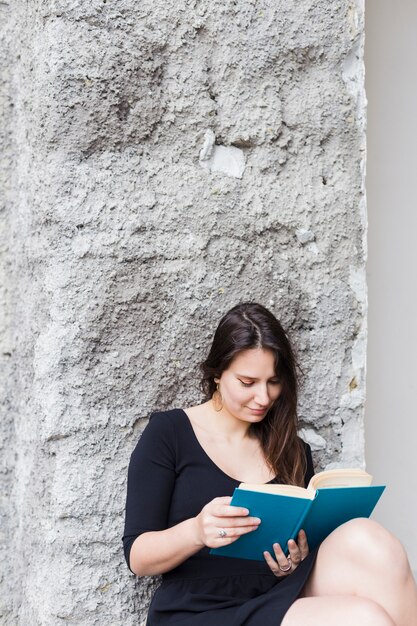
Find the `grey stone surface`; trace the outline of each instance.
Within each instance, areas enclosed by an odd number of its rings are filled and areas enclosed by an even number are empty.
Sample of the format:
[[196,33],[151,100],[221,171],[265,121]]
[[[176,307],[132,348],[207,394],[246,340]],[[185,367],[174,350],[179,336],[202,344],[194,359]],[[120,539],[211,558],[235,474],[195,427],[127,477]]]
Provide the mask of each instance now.
[[[364,172],[363,10],[362,1],[193,1],[73,0],[0,2],[2,38],[1,95],[1,320],[1,539],[1,624],[54,626],[61,624],[132,626],[145,618],[153,580],[135,581],[123,563],[121,548],[126,471],[130,454],[151,410],[199,402],[197,369],[219,317],[234,303],[248,299],[263,302],[279,316],[296,345],[303,372],[300,414],[304,431],[315,445],[317,467],[363,462],[363,416],[366,327]],[[214,133],[217,145],[241,151],[245,163],[241,178],[201,167],[199,159],[207,129]]]
[[215,144],[215,135],[212,130],[208,130],[205,134],[203,147],[200,152],[200,165],[208,169],[212,172],[221,172],[227,175],[241,179],[245,168],[245,162],[243,150],[234,146],[220,146]]

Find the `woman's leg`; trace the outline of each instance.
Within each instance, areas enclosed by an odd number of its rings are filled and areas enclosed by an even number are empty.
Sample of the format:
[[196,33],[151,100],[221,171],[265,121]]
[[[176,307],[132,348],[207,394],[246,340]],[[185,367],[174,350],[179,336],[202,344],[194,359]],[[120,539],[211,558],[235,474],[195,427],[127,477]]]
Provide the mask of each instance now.
[[411,572],[406,554],[401,544],[394,536],[373,520],[363,519],[355,519],[339,527],[323,542],[319,549],[316,562],[311,575],[303,591],[303,597],[307,598],[340,595],[353,596],[371,601],[380,607],[389,615],[396,626],[417,626],[417,588]]
[[394,622],[382,607],[369,600],[352,596],[334,596],[303,598],[298,599],[290,608],[281,622],[281,626],[350,626],[354,625],[363,626],[395,626]]

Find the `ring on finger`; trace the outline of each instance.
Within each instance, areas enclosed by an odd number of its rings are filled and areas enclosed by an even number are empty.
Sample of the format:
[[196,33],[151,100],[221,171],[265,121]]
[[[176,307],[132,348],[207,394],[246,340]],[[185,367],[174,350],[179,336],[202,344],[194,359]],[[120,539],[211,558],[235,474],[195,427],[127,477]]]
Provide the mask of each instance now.
[[286,566],[285,567],[281,566],[278,562],[279,569],[283,572],[288,572],[291,570],[292,566],[292,560],[290,556],[288,556],[287,559],[288,562]]
[[227,535],[227,531],[223,528],[219,528],[221,529],[218,529],[217,533],[220,538],[225,538]]

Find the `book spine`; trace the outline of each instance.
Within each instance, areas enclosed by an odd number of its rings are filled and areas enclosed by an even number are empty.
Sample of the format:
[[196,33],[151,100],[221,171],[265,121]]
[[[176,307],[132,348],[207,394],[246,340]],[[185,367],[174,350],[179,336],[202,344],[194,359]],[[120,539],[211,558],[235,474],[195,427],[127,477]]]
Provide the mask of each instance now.
[[[302,529],[304,521],[306,518],[311,508],[315,498],[312,500],[308,500],[308,504],[301,515],[299,519],[295,525],[290,537],[296,541],[297,540],[297,536],[300,530]],[[286,555],[288,551],[288,545],[284,547],[282,547]]]

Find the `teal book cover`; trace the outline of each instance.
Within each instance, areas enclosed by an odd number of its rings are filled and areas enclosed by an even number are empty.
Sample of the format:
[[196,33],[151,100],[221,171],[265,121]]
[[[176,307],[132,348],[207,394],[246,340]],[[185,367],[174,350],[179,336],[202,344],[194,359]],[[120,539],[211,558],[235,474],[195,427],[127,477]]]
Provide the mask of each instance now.
[[283,495],[244,490],[239,488],[235,489],[231,504],[248,508],[251,515],[261,518],[261,525],[254,531],[242,536],[230,545],[219,548],[211,549],[210,554],[253,560],[264,560],[263,553],[266,550],[273,554],[272,544],[278,542],[284,551],[288,552],[288,539],[295,539],[300,529],[305,529],[310,550],[314,549],[326,537],[341,524],[358,517],[369,517],[385,488],[384,486],[361,486],[359,487],[347,487],[325,488],[317,490],[313,500]]

